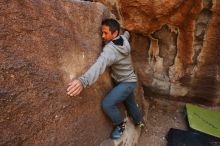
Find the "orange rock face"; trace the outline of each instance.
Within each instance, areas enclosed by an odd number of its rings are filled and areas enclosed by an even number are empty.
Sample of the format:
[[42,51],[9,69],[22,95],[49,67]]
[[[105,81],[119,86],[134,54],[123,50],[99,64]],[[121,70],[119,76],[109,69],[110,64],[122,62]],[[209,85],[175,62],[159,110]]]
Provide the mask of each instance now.
[[72,1],[73,2],[60,0],[52,1],[37,0],[37,1],[16,0],[10,1],[4,0],[0,2],[0,91],[0,145],[35,145],[44,146],[67,145],[82,146],[99,145],[102,141],[108,137],[111,130],[111,126],[110,122],[103,113],[100,104],[103,97],[111,87],[111,80],[107,73],[103,75],[97,83],[85,90],[80,96],[74,97],[67,96],[66,92],[67,86],[72,78],[77,77],[87,69],[96,59],[102,48],[102,43],[100,35],[100,25],[102,19],[109,16],[109,11],[102,5],[88,2]]
[[219,33],[220,10],[219,12],[220,2],[215,0],[162,0],[153,0],[155,1],[147,0],[144,1],[140,0],[115,0],[111,1],[107,0],[99,0],[104,4],[109,7],[119,20],[123,27],[131,31],[132,35],[133,57],[139,78],[145,89],[145,94],[151,96],[156,93],[177,98],[192,101],[201,102],[205,104],[213,104],[218,105],[220,104],[219,75]]

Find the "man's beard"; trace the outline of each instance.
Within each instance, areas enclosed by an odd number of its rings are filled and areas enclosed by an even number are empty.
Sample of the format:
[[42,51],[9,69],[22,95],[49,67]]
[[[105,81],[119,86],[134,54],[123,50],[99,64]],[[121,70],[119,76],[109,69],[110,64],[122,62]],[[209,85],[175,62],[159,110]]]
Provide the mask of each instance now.
[[103,48],[108,42],[109,44],[109,41],[104,41],[106,40],[102,39],[102,44]]

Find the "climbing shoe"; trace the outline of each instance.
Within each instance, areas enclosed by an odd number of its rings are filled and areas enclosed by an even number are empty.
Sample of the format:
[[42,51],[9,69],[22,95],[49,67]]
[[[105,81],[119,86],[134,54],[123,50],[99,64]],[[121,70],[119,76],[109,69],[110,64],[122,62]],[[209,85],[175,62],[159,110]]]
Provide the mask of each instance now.
[[115,127],[111,134],[111,138],[114,139],[118,139],[122,136],[125,129],[125,122],[123,122],[120,124],[115,126]]

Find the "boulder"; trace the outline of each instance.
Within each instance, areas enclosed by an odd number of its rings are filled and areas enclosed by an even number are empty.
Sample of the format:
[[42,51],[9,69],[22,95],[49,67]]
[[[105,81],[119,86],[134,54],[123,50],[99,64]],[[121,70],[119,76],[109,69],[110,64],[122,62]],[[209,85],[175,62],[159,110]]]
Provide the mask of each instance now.
[[81,146],[98,145],[109,136],[112,126],[109,120],[102,111],[100,105],[102,98],[112,86],[108,72],[104,73],[96,83],[82,92],[78,97],[71,97],[67,96],[66,91],[68,84],[72,78],[76,78],[85,71],[93,63],[94,63],[102,48],[102,42],[100,34],[100,27],[102,19],[111,15],[107,8],[100,3],[66,0],[47,1],[43,0],[15,0],[11,1],[3,0],[0,4],[0,84],[0,145],[39,145],[43,146],[68,145]]

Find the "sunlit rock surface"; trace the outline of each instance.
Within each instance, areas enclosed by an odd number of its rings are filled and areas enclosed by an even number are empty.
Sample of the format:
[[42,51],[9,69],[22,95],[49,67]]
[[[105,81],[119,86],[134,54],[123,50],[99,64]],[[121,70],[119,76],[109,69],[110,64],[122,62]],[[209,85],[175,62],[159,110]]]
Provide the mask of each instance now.
[[67,146],[84,146],[99,145],[104,139],[108,138],[112,127],[111,123],[103,113],[100,104],[103,97],[112,86],[108,73],[106,73],[92,86],[84,91],[80,96],[74,97],[70,97],[66,95],[67,86],[72,78],[77,77],[87,69],[96,59],[100,52],[102,47],[102,43],[100,35],[100,25],[103,18],[111,16],[109,12],[103,5],[89,2],[58,0],[54,1],[34,0],[15,0],[11,1],[5,0],[0,1],[0,87],[0,145],[9,146],[7,145],[52,146],[60,145]]

